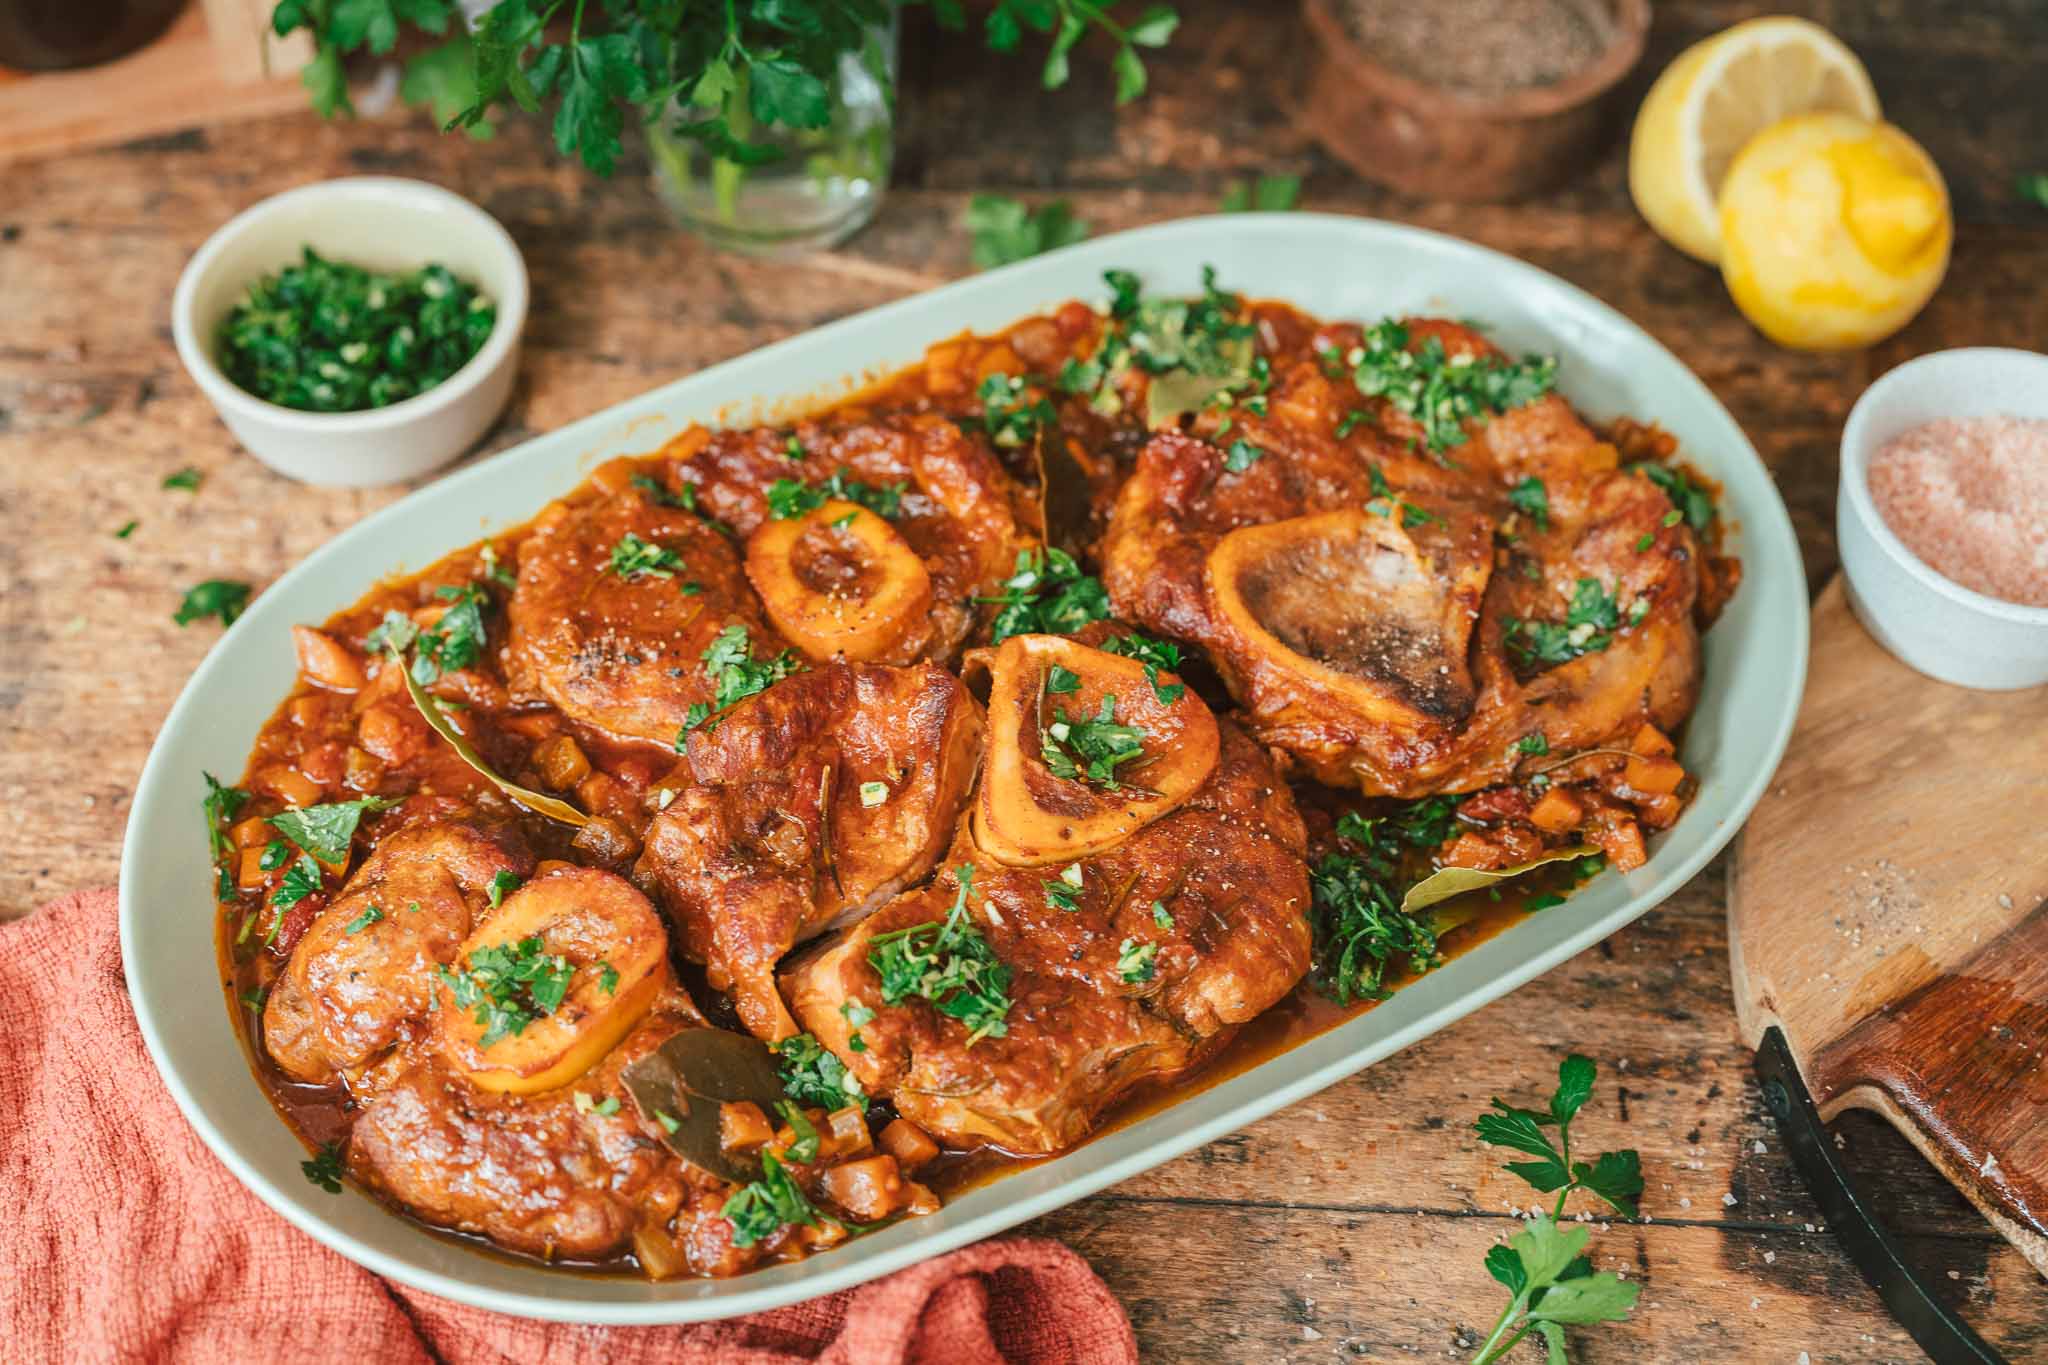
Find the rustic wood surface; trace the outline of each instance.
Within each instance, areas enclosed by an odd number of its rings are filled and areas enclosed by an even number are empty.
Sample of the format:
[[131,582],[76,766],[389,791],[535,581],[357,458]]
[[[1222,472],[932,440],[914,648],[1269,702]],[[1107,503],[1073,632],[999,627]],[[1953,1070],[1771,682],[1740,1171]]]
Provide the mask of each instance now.
[[[1893,658],[1859,624],[1839,576],[1813,608],[1812,667],[1791,749],[1732,856],[1729,880],[1732,978],[1741,1036],[1754,1045],[1769,1027],[1780,1026],[1823,1115],[1864,1107],[1890,1118],[2042,1271],[2048,1274],[2048,1127],[2040,1122],[2048,1078],[2039,1059],[2048,1003],[2048,861],[2007,857],[2035,840],[2048,790],[2048,749],[2013,740],[2048,733],[2048,688],[1985,695],[1938,683]],[[1834,803],[1824,829],[1800,817],[1821,802]]]
[[[0,915],[19,915],[59,891],[113,880],[131,787],[160,718],[217,630],[170,623],[182,587],[211,575],[265,582],[401,490],[323,493],[286,483],[240,453],[174,359],[167,304],[179,268],[208,231],[263,194],[332,175],[381,171],[437,180],[481,202],[507,224],[527,256],[536,287],[523,381],[487,453],[769,340],[967,272],[959,213],[973,190],[1063,194],[1100,231],[1212,209],[1230,179],[1271,170],[1305,174],[1304,207],[1416,221],[1520,255],[1605,297],[1674,349],[1729,405],[1769,462],[1792,509],[1815,586],[1832,570],[1835,445],[1846,410],[1871,377],[1912,354],[1962,343],[2040,346],[2048,337],[2048,216],[2012,195],[2014,172],[2048,164],[2048,13],[2033,0],[1812,0],[1802,5],[1863,53],[1892,117],[1927,145],[1948,176],[1960,221],[1950,279],[1916,323],[1872,352],[1808,357],[1770,347],[1738,318],[1715,275],[1660,244],[1630,209],[1615,147],[1565,190],[1527,203],[1472,208],[1412,201],[1365,186],[1294,129],[1286,107],[1299,62],[1290,7],[1182,0],[1187,21],[1142,103],[1113,111],[1100,62],[1076,63],[1075,87],[1056,99],[1035,91],[1030,62],[1002,64],[965,39],[910,26],[897,183],[875,224],[840,253],[792,264],[720,256],[672,229],[634,162],[605,184],[556,159],[538,126],[516,122],[487,144],[436,134],[423,117],[329,126],[304,113],[9,166],[0,193],[0,829]],[[1817,1221],[1762,1112],[1732,1012],[1719,865],[1632,928],[1417,1048],[1228,1139],[1031,1225],[1088,1255],[1131,1311],[1148,1358],[1207,1362],[1467,1357],[1500,1300],[1480,1261],[1527,1196],[1469,1133],[1490,1094],[1537,1099],[1565,1050],[1588,1051],[1604,1068],[1583,1141],[1640,1148],[1648,1180],[1644,1222],[1596,1232],[1596,1258],[1646,1282],[1632,1322],[1573,1333],[1584,1361],[1881,1361],[1919,1358]],[[1920,1266],[2014,1360],[2048,1354],[2048,1286],[1904,1142],[1874,1118],[1848,1114],[1837,1131]],[[1683,44],[1756,11],[1731,0],[1663,0],[1630,100]],[[209,475],[198,495],[158,491],[162,477],[189,464]]]

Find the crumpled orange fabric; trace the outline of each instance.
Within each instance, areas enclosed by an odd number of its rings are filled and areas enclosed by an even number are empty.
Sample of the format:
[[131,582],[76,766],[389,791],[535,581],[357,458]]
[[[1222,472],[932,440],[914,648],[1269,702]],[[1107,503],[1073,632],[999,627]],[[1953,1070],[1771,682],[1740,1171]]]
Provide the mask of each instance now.
[[[148,1059],[126,991],[111,889],[70,895],[0,929],[0,1267],[0,1317],[11,1353],[35,1361],[345,1361],[357,1365],[529,1365],[587,1361],[670,1365],[913,1362],[941,1365],[1109,1365],[1138,1359],[1132,1329],[1119,1304],[1081,1256],[1052,1240],[1007,1238],[962,1249],[861,1287],[754,1317],[672,1328],[596,1328],[535,1322],[464,1307],[376,1277],[293,1229],[238,1183],[189,1128]],[[221,1065],[242,1066],[223,1021]]]

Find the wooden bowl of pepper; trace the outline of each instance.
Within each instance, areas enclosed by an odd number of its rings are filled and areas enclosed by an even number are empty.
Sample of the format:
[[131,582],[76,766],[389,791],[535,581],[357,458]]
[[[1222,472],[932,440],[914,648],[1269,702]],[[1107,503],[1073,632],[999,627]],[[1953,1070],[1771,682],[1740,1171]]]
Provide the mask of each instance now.
[[1473,201],[1512,199],[1554,186],[1590,161],[1608,125],[1620,83],[1641,57],[1649,23],[1649,0],[1439,0],[1420,6],[1410,0],[1303,0],[1314,56],[1299,116],[1330,151],[1368,179],[1417,196]]

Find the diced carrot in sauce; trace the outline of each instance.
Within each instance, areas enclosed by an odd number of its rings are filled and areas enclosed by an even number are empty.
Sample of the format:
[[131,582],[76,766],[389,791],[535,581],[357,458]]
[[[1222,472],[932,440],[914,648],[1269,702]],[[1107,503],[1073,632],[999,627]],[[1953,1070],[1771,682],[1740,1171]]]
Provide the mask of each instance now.
[[1624,778],[1630,787],[1642,792],[1660,796],[1672,795],[1685,778],[1685,770],[1674,758],[1661,755],[1629,759],[1624,771]]
[[712,434],[708,428],[700,424],[692,424],[674,437],[663,449],[663,453],[679,461],[687,461],[703,450],[711,442]]
[[889,1217],[908,1202],[911,1193],[894,1156],[877,1155],[828,1168],[818,1179],[824,1196],[859,1222],[877,1221]]
[[261,847],[278,836],[265,817],[251,816],[235,823],[229,830],[231,840],[238,848]]
[[1526,826],[1508,825],[1486,832],[1468,831],[1462,833],[1445,848],[1440,856],[1444,865],[1482,870],[1495,870],[1540,856],[1542,849],[1541,839]]
[[1671,755],[1675,753],[1675,744],[1654,726],[1646,723],[1639,728],[1631,742],[1630,748],[1633,753],[1646,756]]
[[299,756],[298,768],[303,775],[325,789],[339,781],[345,769],[345,746],[338,742],[328,742],[308,749]]
[[1642,822],[1648,829],[1659,830],[1670,828],[1683,812],[1685,802],[1675,795],[1662,795],[1639,801],[1635,804]]
[[311,729],[318,726],[327,715],[327,708],[320,695],[305,695],[294,698],[288,705],[287,712],[293,725],[301,729]]
[[962,344],[956,341],[936,344],[927,350],[924,361],[926,387],[935,395],[964,393],[969,387],[967,377],[960,370]]
[[568,790],[590,775],[592,769],[588,758],[572,736],[564,734],[542,741],[533,752],[532,763],[545,785],[554,790]]
[[608,494],[616,494],[631,486],[632,476],[643,471],[639,461],[629,456],[620,456],[602,463],[593,470],[589,477],[589,482]]
[[1585,818],[1585,805],[1580,799],[1565,789],[1552,787],[1531,807],[1527,819],[1538,828],[1552,834],[1562,834],[1578,828]]
[[975,365],[976,380],[982,380],[995,373],[1015,375],[1024,368],[1015,351],[1006,344],[997,344],[983,353]]
[[939,1146],[922,1128],[906,1119],[896,1118],[881,1131],[878,1144],[882,1152],[894,1157],[904,1170],[914,1170],[937,1157],[939,1153]]
[[720,1146],[727,1151],[750,1151],[765,1146],[774,1137],[774,1129],[759,1106],[751,1101],[724,1103],[720,1109]]
[[252,785],[279,797],[292,807],[300,807],[318,804],[324,795],[324,787],[292,768],[284,765],[274,765],[261,770],[252,780]]
[[1619,452],[1614,445],[1601,441],[1585,449],[1580,456],[1581,467],[1590,475],[1609,472],[1617,468],[1620,462]]
[[250,890],[262,886],[270,874],[260,866],[265,850],[261,847],[246,847],[240,850],[236,882],[241,889]]
[[577,864],[561,859],[542,859],[537,862],[534,874],[536,878],[547,875],[552,872],[577,866]]
[[364,711],[357,723],[357,739],[362,748],[386,764],[399,765],[416,758],[426,745],[426,726],[407,702],[402,710],[398,703],[378,703]]
[[1640,826],[1633,820],[1597,828],[1594,832],[1595,841],[1616,869],[1625,872],[1641,867],[1647,860],[1647,852]]
[[340,692],[353,692],[361,688],[366,680],[361,662],[349,649],[318,629],[302,625],[293,625],[292,632],[299,669],[303,677],[317,686]]

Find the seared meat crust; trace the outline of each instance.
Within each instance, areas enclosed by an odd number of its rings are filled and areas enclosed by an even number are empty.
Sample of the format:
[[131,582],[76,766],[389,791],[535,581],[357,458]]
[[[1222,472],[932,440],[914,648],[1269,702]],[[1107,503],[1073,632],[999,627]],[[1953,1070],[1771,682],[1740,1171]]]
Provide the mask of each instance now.
[[[1186,804],[1107,851],[1083,859],[1077,909],[1062,910],[1046,894],[1061,869],[1008,867],[980,852],[964,824],[935,883],[898,899],[784,972],[783,990],[804,1026],[840,1056],[871,1093],[890,1098],[900,1112],[951,1146],[991,1143],[1016,1153],[1054,1153],[1080,1140],[1103,1111],[1141,1082],[1176,1075],[1205,1060],[1239,1026],[1288,993],[1308,968],[1310,947],[1304,825],[1266,755],[1238,728],[1224,720],[1218,764],[1209,782]],[[969,911],[997,956],[1013,972],[1005,1034],[969,1042],[969,1029],[916,998],[885,1008],[868,952],[876,935],[943,919],[958,893],[959,867],[973,867]],[[840,1007],[852,1001],[874,1009],[874,1017],[859,1028],[865,1050],[851,1047],[852,1026]]]

